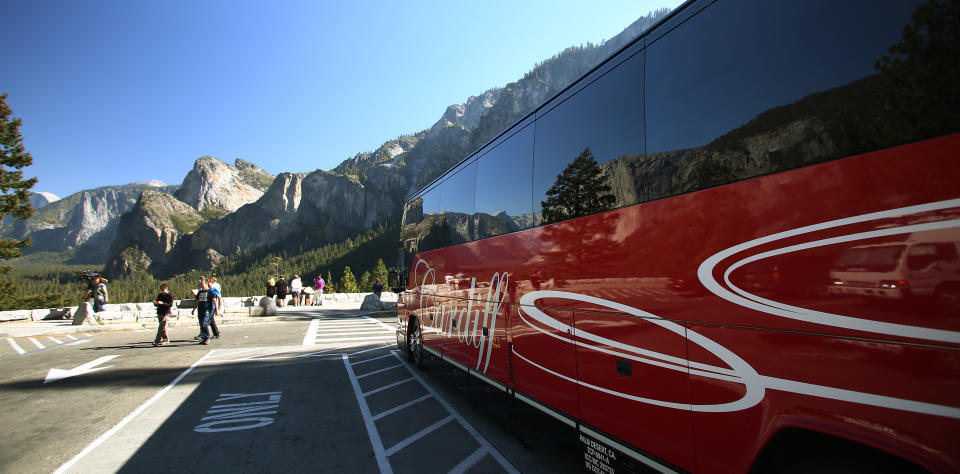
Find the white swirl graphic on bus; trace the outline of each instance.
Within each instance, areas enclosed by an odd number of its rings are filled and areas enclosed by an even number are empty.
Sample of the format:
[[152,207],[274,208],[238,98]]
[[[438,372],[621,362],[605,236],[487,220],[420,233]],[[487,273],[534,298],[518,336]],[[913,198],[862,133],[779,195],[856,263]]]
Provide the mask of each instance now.
[[[759,403],[764,397],[766,388],[824,398],[960,419],[960,408],[848,390],[761,375],[748,363],[724,346],[696,332],[648,312],[612,301],[571,292],[546,290],[527,293],[521,299],[521,319],[530,327],[547,335],[578,346],[633,360],[638,362],[710,378],[743,384],[747,392],[738,400],[726,403],[696,405],[645,398],[590,384],[553,371],[515,351],[515,355],[540,369],[584,387],[635,401],[664,407],[702,412],[727,412],[747,409]],[[729,368],[700,363],[626,344],[571,327],[553,318],[536,308],[535,301],[544,298],[558,298],[585,302],[633,315],[681,336],[711,353],[727,364]],[[565,334],[569,330],[570,338],[561,337],[542,329],[541,324]],[[619,349],[613,350],[591,344],[591,342]],[[534,324],[525,318],[525,314],[540,324]]]

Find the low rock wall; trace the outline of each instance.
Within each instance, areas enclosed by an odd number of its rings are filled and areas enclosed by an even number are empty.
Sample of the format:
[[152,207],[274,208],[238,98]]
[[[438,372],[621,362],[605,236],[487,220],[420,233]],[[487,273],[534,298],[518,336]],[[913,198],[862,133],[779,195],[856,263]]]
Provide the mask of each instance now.
[[[142,303],[107,304],[102,312],[96,314],[101,323],[135,322],[156,319],[156,311],[152,302]],[[32,321],[54,319],[63,319],[77,313],[78,306],[71,307],[7,311],[0,311],[0,323],[11,321]],[[222,312],[226,318],[232,317],[263,316],[264,309],[257,304],[264,296],[224,297]],[[369,293],[327,293],[323,295],[323,302],[340,303],[356,303],[358,308]],[[196,303],[193,299],[175,300],[171,318],[178,319],[196,317],[190,314]],[[387,307],[396,305],[397,295],[390,292],[383,292],[380,299]],[[289,295],[285,301],[290,302]]]

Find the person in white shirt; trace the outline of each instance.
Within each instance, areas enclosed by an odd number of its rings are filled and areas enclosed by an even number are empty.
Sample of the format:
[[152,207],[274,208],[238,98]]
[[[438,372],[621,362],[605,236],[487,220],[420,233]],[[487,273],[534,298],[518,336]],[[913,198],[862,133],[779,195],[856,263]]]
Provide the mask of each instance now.
[[302,282],[298,275],[294,275],[292,280],[290,281],[291,297],[292,295],[291,303],[294,305],[300,305],[299,299],[303,288]]

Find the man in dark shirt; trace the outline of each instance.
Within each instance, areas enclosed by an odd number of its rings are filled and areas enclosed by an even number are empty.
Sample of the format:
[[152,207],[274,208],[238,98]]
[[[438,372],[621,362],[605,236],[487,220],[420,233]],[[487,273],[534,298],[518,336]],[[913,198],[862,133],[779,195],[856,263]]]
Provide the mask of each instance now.
[[170,314],[173,303],[173,296],[169,293],[167,284],[163,283],[160,287],[161,292],[157,296],[154,302],[156,308],[158,321],[158,329],[156,337],[153,343],[154,347],[167,343],[169,340],[166,329],[167,321]]
[[204,279],[201,283],[201,288],[198,292],[196,298],[196,305],[190,314],[198,313],[200,328],[201,332],[199,344],[207,345],[211,337],[209,329],[210,319],[213,307],[213,296],[210,291],[208,282]]

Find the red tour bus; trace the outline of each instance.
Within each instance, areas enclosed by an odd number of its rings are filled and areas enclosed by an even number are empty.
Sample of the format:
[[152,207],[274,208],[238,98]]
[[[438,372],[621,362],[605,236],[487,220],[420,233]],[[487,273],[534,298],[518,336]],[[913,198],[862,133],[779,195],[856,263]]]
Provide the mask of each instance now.
[[910,472],[960,472],[960,71],[958,1],[696,0],[690,1],[421,190],[406,202],[401,237],[408,273],[400,300],[398,343],[414,362],[441,361],[486,387],[522,427],[527,412],[541,413],[583,448],[583,467],[592,472]]

